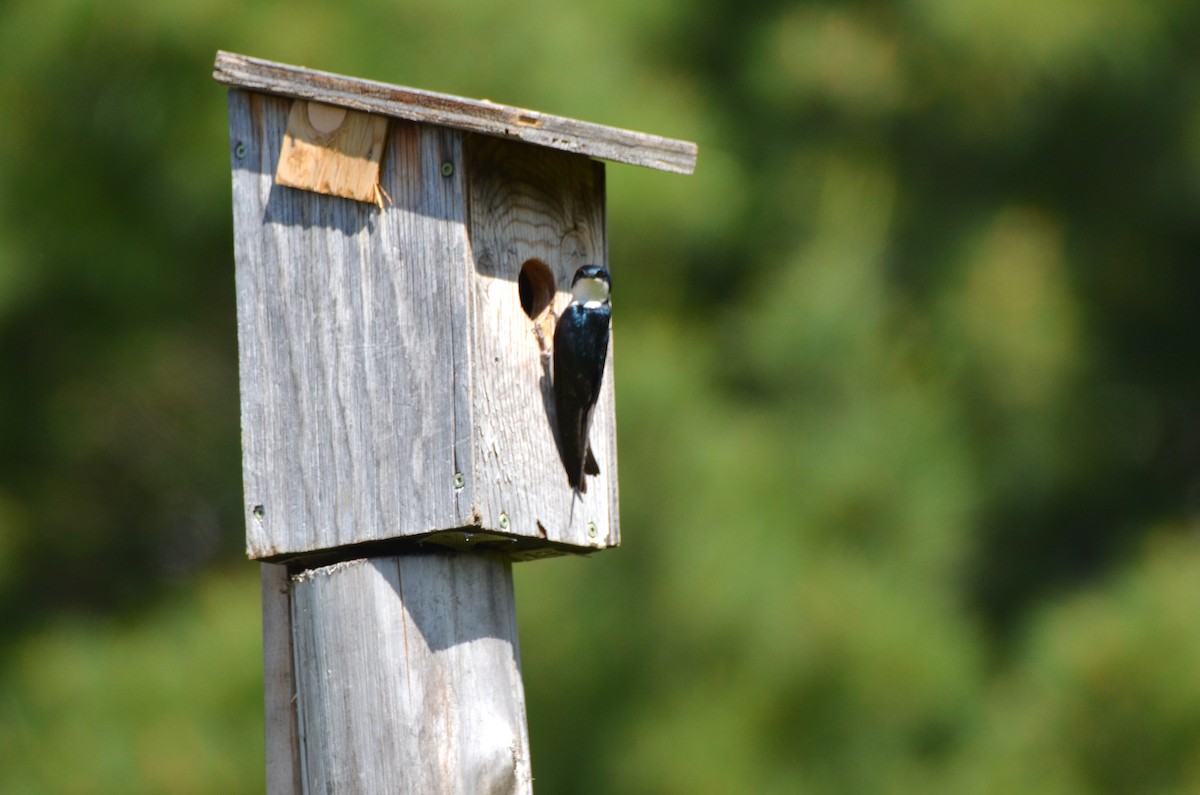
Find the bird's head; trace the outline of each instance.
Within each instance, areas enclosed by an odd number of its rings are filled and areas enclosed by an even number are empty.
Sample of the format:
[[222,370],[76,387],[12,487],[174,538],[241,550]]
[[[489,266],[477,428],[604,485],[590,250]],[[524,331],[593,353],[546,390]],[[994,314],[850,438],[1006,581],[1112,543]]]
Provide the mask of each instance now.
[[611,277],[605,268],[595,265],[586,265],[579,268],[574,275],[572,283],[572,292],[574,301],[590,307],[603,305],[608,303],[611,289]]

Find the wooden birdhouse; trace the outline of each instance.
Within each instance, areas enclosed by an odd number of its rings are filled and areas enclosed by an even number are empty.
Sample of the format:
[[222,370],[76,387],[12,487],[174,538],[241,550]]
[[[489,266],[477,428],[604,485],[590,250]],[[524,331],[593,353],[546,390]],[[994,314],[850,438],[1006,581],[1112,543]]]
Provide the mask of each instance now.
[[[555,434],[551,361],[555,319],[570,299],[571,274],[584,263],[607,266],[604,166],[594,157],[688,174],[697,154],[693,144],[512,108],[219,53],[213,75],[229,86],[247,552],[255,559],[288,560],[353,547],[371,555],[414,543],[499,551],[515,559],[607,548],[619,544],[617,457],[611,352],[589,439],[599,470],[581,494],[569,486]],[[619,262],[612,270],[618,327],[622,269]]]

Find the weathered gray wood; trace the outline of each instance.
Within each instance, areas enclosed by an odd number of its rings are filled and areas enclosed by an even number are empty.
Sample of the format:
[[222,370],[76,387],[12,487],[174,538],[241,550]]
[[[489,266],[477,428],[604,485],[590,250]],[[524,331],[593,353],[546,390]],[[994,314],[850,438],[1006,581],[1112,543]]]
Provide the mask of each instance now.
[[616,439],[611,342],[603,391],[594,416],[591,441],[602,474],[587,478],[588,491],[578,496],[569,488],[553,432],[551,369],[553,324],[548,323],[541,338],[534,323],[515,299],[517,276],[526,260],[537,259],[552,269],[558,289],[552,307],[555,318],[571,299],[569,289],[574,271],[583,264],[608,265],[603,166],[585,157],[530,147],[519,143],[477,136],[467,141],[469,233],[476,274],[473,293],[476,320],[473,341],[479,364],[474,387],[476,503],[486,519],[504,513],[513,532],[523,535],[546,533],[582,548],[619,545]]
[[304,572],[292,578],[292,610],[304,791],[347,793],[524,793],[532,790],[510,562],[498,555],[450,553],[362,559]]
[[395,202],[383,213],[373,206],[274,185],[273,179],[290,101],[246,92],[231,92],[242,427],[248,551],[258,558],[473,525],[469,487],[455,489],[456,459],[469,458],[470,428],[457,425],[470,415],[456,410],[456,395],[469,375],[462,341],[468,271],[462,177],[442,175],[441,164],[462,159],[458,132],[408,123],[393,123],[382,185]]
[[591,439],[602,473],[588,480],[588,493],[577,500],[568,485],[554,440],[548,360],[520,303],[517,277],[524,261],[535,256],[551,266],[557,280],[556,311],[566,304],[571,274],[583,262],[606,264],[603,166],[582,156],[411,122],[393,122],[380,183],[393,202],[380,208],[273,184],[290,100],[235,89],[230,96],[247,552],[254,558],[279,559],[369,542],[429,537],[458,546],[491,544],[518,558],[610,547],[619,543],[611,360]]
[[297,725],[291,625],[290,582],[285,565],[261,563],[266,757],[266,792],[270,795],[297,795],[301,794],[299,747]]
[[694,143],[574,120],[524,109],[323,72],[225,52],[217,52],[213,75],[216,80],[233,86],[295,98],[309,99],[344,107],[463,130],[516,139],[542,146],[672,172],[690,174],[694,170],[698,147]]

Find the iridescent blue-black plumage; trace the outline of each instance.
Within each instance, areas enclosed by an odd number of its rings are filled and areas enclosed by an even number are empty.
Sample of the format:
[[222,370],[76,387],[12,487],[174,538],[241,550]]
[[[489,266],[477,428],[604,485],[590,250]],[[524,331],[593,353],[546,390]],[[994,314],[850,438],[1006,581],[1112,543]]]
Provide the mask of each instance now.
[[560,448],[569,484],[578,491],[586,491],[585,474],[598,474],[599,470],[589,450],[589,433],[593,412],[599,396],[607,353],[611,315],[609,296],[611,281],[608,272],[600,266],[590,265],[578,268],[572,283],[573,299],[559,317],[554,336],[553,384]]

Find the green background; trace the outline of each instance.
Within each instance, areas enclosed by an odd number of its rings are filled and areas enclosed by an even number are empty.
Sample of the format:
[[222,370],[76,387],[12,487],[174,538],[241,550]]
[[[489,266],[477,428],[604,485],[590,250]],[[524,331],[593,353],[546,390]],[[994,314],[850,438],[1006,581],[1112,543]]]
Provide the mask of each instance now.
[[1192,793],[1200,791],[1200,105],[1200,5],[1182,0],[926,0],[811,3],[671,0],[321,3],[310,1],[11,0],[0,7],[0,727],[2,793],[249,793],[263,790],[258,572],[243,556],[226,90],[209,78],[216,49],[500,102],[699,142],[699,168],[689,177],[609,165],[610,258],[613,265],[623,548],[595,557],[520,564],[516,580],[535,781],[541,793]]

